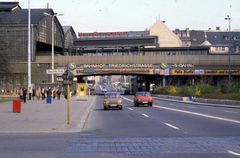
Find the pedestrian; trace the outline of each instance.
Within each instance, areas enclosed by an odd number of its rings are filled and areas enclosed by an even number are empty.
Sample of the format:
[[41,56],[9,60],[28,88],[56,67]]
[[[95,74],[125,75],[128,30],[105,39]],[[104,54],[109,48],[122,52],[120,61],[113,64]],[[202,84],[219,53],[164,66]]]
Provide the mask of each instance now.
[[37,88],[36,93],[36,99],[39,100],[41,96],[41,93],[40,88]]
[[42,100],[46,99],[45,98],[45,88],[43,87],[41,92],[42,96]]
[[23,91],[21,86],[19,89],[19,94],[21,102],[23,101]]
[[29,96],[29,100],[31,100],[31,97],[33,92],[30,86],[27,92]]
[[33,86],[32,93],[33,100],[35,100],[36,92],[35,86],[34,88]]
[[59,88],[57,91],[57,99],[60,100],[60,98],[61,92]]
[[24,103],[28,103],[26,101],[27,90],[24,86],[23,89],[23,99]]
[[56,95],[56,91],[53,91],[53,100],[55,100]]
[[52,91],[50,87],[49,87],[47,91],[47,95],[52,95]]

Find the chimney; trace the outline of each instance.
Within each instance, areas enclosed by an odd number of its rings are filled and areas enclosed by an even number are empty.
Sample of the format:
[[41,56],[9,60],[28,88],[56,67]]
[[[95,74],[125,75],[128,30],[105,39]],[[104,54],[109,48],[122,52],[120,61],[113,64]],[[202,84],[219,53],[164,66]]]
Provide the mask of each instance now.
[[216,27],[216,30],[219,31],[220,31],[220,27]]
[[211,28],[208,28],[208,31],[211,31]]
[[186,36],[189,37],[189,28],[186,28]]

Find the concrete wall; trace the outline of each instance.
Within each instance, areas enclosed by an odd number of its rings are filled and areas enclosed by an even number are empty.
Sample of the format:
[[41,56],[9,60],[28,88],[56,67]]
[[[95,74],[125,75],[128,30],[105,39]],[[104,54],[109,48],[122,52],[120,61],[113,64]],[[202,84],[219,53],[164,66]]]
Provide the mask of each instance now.
[[[228,55],[205,55],[201,56],[193,55],[184,55],[176,56],[170,55],[172,56],[166,55],[157,55],[153,56],[55,56],[54,60],[58,67],[65,67],[67,66],[67,62],[75,62],[77,66],[78,67],[83,64],[115,64],[119,63],[126,64],[148,64],[150,63],[155,64],[159,64],[163,62],[170,64],[170,63],[174,64],[175,63],[190,63],[194,65],[195,67],[198,66],[212,67],[219,68],[219,66],[224,67],[222,66],[227,67],[229,63]],[[36,63],[51,63],[51,56],[37,56],[36,59]],[[240,55],[232,55],[231,58],[231,66],[240,66]]]

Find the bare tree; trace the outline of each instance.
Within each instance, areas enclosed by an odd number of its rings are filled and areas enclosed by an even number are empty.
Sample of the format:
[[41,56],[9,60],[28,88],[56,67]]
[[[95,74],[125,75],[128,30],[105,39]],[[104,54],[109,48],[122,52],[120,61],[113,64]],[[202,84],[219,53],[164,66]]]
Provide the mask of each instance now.
[[3,42],[1,43],[0,44],[0,64],[1,62],[0,67],[0,74],[3,74],[1,75],[0,76],[1,76],[5,78],[9,78],[7,77],[11,76],[11,71],[12,67],[11,69],[10,59],[9,55],[6,53],[6,49],[7,50],[10,48],[11,42],[8,44],[7,44]]

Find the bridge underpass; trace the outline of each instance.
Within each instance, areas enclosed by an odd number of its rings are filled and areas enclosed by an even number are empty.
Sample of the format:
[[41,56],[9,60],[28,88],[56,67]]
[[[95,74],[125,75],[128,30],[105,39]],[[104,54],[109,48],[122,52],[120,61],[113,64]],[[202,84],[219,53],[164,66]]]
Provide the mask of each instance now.
[[[73,69],[73,74],[77,77],[77,81],[78,83],[82,83],[85,82],[84,79],[84,77],[89,76],[101,76],[114,75],[118,75],[135,76],[135,78],[132,82],[130,79],[129,83],[131,88],[135,87],[140,88],[136,90],[134,91],[143,90],[149,91],[149,88],[150,84],[154,83],[159,85],[163,85],[164,70],[159,68],[148,68],[152,66],[150,65],[143,65],[141,65],[146,67],[144,68],[109,68],[87,69],[79,68]],[[144,87],[143,85],[144,83]]]

